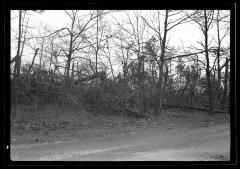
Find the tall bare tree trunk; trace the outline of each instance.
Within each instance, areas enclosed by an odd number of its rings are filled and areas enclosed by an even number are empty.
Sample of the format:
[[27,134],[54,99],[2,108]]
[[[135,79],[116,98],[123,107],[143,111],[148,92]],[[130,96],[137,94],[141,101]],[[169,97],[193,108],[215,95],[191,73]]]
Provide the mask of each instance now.
[[75,79],[74,78],[74,67],[75,65],[73,60],[72,67],[71,76],[71,80]]
[[208,93],[209,91],[208,95],[209,101],[208,99],[209,108],[209,112],[210,114],[214,114],[213,95],[211,79],[211,73],[209,60],[208,45],[208,22],[207,17],[206,10],[204,10],[204,29],[205,47],[206,64],[207,68],[206,66],[206,75],[207,79]]
[[222,107],[223,109],[226,103],[227,89],[228,74],[228,65],[227,61],[228,63],[228,58],[226,58],[226,64],[227,62],[225,70],[224,84],[224,87],[222,99],[221,103]]
[[65,109],[65,104],[67,96],[68,91],[69,92],[71,82],[70,84],[70,67],[72,59],[73,51],[74,33],[73,33],[76,16],[74,13],[72,17],[71,30],[69,31],[70,35],[70,39],[68,52],[67,57],[67,61],[65,70],[66,74],[65,75],[65,79],[63,84],[62,99],[61,98],[62,102],[61,109],[63,113]]
[[18,81],[20,77],[20,72],[21,58],[20,53],[21,41],[22,31],[21,33],[22,17],[22,12],[23,11],[19,10],[19,23],[18,27],[19,25],[18,32],[19,30],[18,39],[17,51],[16,58],[17,58],[15,62],[14,69],[13,81],[12,86],[12,117],[15,118],[16,114],[16,109],[18,97],[17,86],[18,88]]
[[73,35],[73,34],[71,31],[70,35],[71,37],[70,38],[70,42],[68,54],[67,58],[66,73],[66,81],[70,80],[69,79],[69,77],[70,73],[69,75],[70,70],[70,66],[72,58],[72,45],[73,41],[72,43]]
[[22,12],[20,9],[19,14],[19,28],[18,41],[17,54],[17,58],[18,58],[15,63],[16,72],[16,76],[19,77],[20,77],[20,73],[21,59],[20,51],[21,45],[22,31],[21,32],[22,20]]
[[98,26],[99,18],[98,20],[98,15],[99,11],[97,9],[97,32],[96,37],[97,41],[96,46],[97,44],[96,49],[96,57],[95,55],[96,59],[96,65],[95,70],[96,68],[96,74],[98,71],[97,65],[98,63],[98,58],[97,60],[98,56],[99,45],[98,40],[98,28],[99,30]]
[[220,98],[221,96],[222,91],[221,88],[221,75],[220,60],[220,51],[221,45],[220,34],[219,19],[219,11],[218,9],[217,18],[217,37],[218,41],[217,56],[217,72],[218,80],[217,78],[218,83],[217,90],[218,88],[217,97]]
[[[161,97],[160,103],[161,105],[161,109],[163,104],[163,99],[166,88],[168,77],[168,67],[166,67],[166,72],[165,73],[163,86],[162,93],[163,97]],[[161,110],[160,109],[160,111],[161,111]]]
[[159,81],[157,87],[157,93],[156,102],[155,106],[154,111],[155,116],[159,116],[161,113],[162,108],[163,92],[163,75],[164,60],[165,52],[166,43],[167,29],[168,14],[168,10],[166,10],[166,13],[164,25],[164,35],[162,40],[161,49],[160,63],[159,74]]

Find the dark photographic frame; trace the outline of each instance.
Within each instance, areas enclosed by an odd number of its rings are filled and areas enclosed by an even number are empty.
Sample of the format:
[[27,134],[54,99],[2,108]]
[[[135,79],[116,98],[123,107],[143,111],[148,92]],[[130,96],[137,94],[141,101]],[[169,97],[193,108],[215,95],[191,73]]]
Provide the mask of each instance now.
[[[239,18],[237,18],[237,8],[240,5],[233,1],[225,2],[210,2],[206,1],[198,2],[184,1],[180,3],[175,2],[148,2],[150,3],[142,2],[123,3],[105,2],[98,2],[94,3],[86,2],[79,2],[59,4],[46,2],[22,2],[5,2],[3,5],[3,12],[2,12],[4,36],[4,59],[3,63],[4,71],[4,111],[2,120],[4,138],[2,137],[4,148],[4,165],[7,166],[75,166],[177,166],[175,167],[184,166],[219,166],[228,167],[237,165],[237,140],[238,128],[236,107],[237,105],[236,97],[237,91],[237,73],[236,64],[237,60],[236,55],[236,41],[237,22]],[[231,76],[230,77],[231,101],[230,99],[231,140],[230,161],[190,161],[186,161],[182,162],[178,161],[148,162],[134,162],[136,161],[128,162],[102,162],[98,161],[88,162],[80,161],[82,162],[53,161],[10,161],[10,149],[6,148],[10,143],[10,78],[9,74],[10,60],[10,10],[14,9],[38,10],[71,9],[130,9],[128,10],[135,9],[226,9],[231,11],[231,16],[230,49],[231,56],[230,61]]]

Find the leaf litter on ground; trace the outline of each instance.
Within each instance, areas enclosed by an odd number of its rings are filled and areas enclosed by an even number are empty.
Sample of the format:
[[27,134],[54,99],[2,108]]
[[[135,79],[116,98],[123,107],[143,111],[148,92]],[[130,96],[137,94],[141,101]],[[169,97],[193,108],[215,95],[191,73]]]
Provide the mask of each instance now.
[[[77,112],[79,111],[71,111],[63,113],[57,113],[57,111],[51,108],[50,110],[46,109],[44,110],[45,112],[40,111],[38,114],[31,113],[24,114],[13,121],[11,128],[14,132],[11,133],[13,139],[15,139],[14,144],[30,143],[37,139],[39,143],[40,142],[49,141],[53,141],[77,139],[83,139],[89,137],[107,136],[125,134],[137,132],[143,130],[147,130],[150,128],[154,128],[171,129],[179,127],[188,127],[195,128],[203,126],[213,125],[216,123],[220,123],[229,120],[228,115],[221,115],[209,116],[207,113],[194,111],[190,112],[183,111],[176,109],[167,109],[162,111],[161,115],[157,118],[153,117],[147,118],[137,118],[125,116],[121,116],[104,114],[95,114],[85,111]],[[21,135],[17,134],[17,133],[21,132]]]

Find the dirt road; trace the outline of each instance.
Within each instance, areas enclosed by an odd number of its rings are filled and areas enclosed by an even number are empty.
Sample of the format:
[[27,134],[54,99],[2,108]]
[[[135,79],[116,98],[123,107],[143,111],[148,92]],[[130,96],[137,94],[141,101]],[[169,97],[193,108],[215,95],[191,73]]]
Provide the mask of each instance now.
[[224,161],[230,159],[230,123],[225,123],[212,126],[192,129],[180,128],[176,129],[160,130],[156,128],[146,131],[136,133],[135,131],[127,135],[121,134],[117,136],[112,136],[96,138],[91,138],[79,140],[30,145],[11,146],[11,159],[14,161],[49,161],[53,160],[60,161],[132,161],[203,161],[213,161],[217,160]]

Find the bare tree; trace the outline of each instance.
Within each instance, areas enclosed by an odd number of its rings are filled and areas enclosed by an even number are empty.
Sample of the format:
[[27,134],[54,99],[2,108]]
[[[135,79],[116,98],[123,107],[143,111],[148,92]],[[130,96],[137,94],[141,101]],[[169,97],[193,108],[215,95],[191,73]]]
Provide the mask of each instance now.
[[[188,22],[188,20],[189,16],[184,16],[186,15],[175,17],[180,14],[181,14],[181,11],[164,10],[165,14],[163,16],[164,23],[161,23],[162,16],[161,11],[157,11],[153,16],[153,17],[149,19],[151,23],[146,19],[148,18],[142,17],[144,21],[148,26],[156,35],[159,45],[158,44],[160,51],[160,55],[157,55],[158,51],[156,51],[156,52],[153,57],[154,57],[156,62],[158,66],[159,75],[158,76],[159,79],[157,83],[156,104],[155,102],[154,113],[157,117],[161,114],[163,98],[164,96],[164,88],[165,90],[164,83],[164,73],[166,77],[167,76],[164,72],[164,68],[166,56],[167,42],[167,36],[169,31],[178,25],[181,24]],[[156,23],[154,19],[158,20],[156,21]],[[168,70],[167,67],[165,70]]]
[[[198,98],[204,97],[208,97],[209,112],[214,113],[214,97],[217,90],[212,86],[218,84],[221,89],[221,97],[219,103],[225,104],[228,96],[229,64],[229,47],[225,46],[225,37],[228,37],[229,33],[228,23],[224,25],[224,19],[229,17],[220,11],[204,10],[200,11],[196,10],[189,11],[175,10],[133,11],[124,11],[125,14],[113,21],[111,14],[115,11],[96,10],[90,11],[69,10],[63,11],[69,20],[68,24],[58,29],[53,29],[48,26],[38,28],[39,32],[30,36],[27,17],[25,19],[25,11],[21,10],[18,13],[18,31],[14,42],[16,45],[16,57],[10,59],[13,70],[13,105],[15,106],[18,97],[16,93],[18,92],[17,84],[20,78],[26,75],[27,83],[21,86],[27,85],[22,93],[31,95],[32,100],[36,108],[37,103],[43,102],[54,97],[61,105],[63,111],[69,103],[69,105],[73,103],[77,105],[79,100],[86,97],[85,93],[92,92],[92,99],[90,95],[89,97],[94,103],[82,101],[82,103],[101,107],[102,99],[107,105],[111,97],[112,105],[118,107],[123,112],[127,111],[142,114],[149,112],[146,108],[153,108],[153,112],[156,117],[162,114],[162,106],[170,100],[178,105],[183,105],[188,104],[191,100],[191,106],[193,107],[196,94],[195,90],[199,80],[201,80],[199,71],[202,66],[206,72],[206,78],[202,78],[207,92],[199,94]],[[191,48],[172,46],[170,35],[178,25],[186,23],[192,21],[198,25],[203,36],[203,40],[199,42],[200,48],[195,47]],[[174,72],[175,63],[182,58],[187,61],[195,62],[191,66],[186,65],[183,70]],[[33,57],[30,63],[21,66],[21,57],[29,53],[25,51],[31,51]],[[177,81],[174,75],[183,73],[183,78]],[[31,87],[33,90],[31,94],[27,93]],[[175,81],[179,84],[179,88],[175,85]],[[186,101],[179,101],[184,97]],[[210,30],[216,31],[214,35]],[[53,97],[49,95],[52,90]],[[42,29],[45,33],[40,33]],[[225,77],[221,76],[225,72]]]
[[[14,69],[12,85],[12,99],[13,113],[13,117],[15,117],[16,113],[16,108],[18,97],[19,96],[18,93],[17,89],[19,80],[20,79],[21,61],[23,50],[26,40],[26,35],[28,26],[27,25],[23,25],[26,14],[26,11],[20,10],[19,11],[18,17],[19,21],[18,24],[18,29],[17,46],[17,51],[16,55],[11,61],[11,63],[15,63],[14,65]],[[25,27],[25,31],[24,29]],[[28,24],[28,21],[27,22]]]
[[204,42],[201,42],[201,44],[205,51],[206,65],[206,74],[208,90],[208,100],[209,112],[210,114],[214,114],[214,109],[213,94],[211,76],[210,62],[209,49],[209,30],[212,25],[212,24],[214,17],[214,11],[212,10],[205,10],[201,11],[197,11],[197,12],[192,18],[193,21],[198,24],[203,34],[204,38]]
[[[229,13],[225,14],[220,9],[219,11],[218,9],[217,14],[215,21],[217,26],[217,49],[216,53],[217,65],[218,88],[219,89],[221,89],[221,84],[222,78],[221,71],[223,67],[220,63],[221,61],[221,56],[226,54],[223,53],[227,52],[223,49],[222,41],[223,43],[224,38],[228,36],[229,35],[230,27],[227,27],[223,33],[223,34],[221,37],[220,31],[224,30],[222,29],[221,28],[221,23],[226,20],[224,20],[224,19],[229,17]],[[221,90],[219,90],[218,93],[218,97],[221,97]],[[224,97],[227,95],[223,94],[222,97]],[[225,100],[225,98],[222,99]],[[225,89],[224,92],[225,94]],[[228,61],[227,59],[226,61]]]

